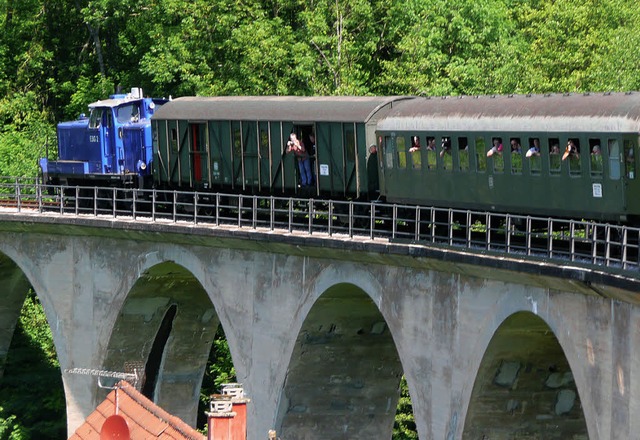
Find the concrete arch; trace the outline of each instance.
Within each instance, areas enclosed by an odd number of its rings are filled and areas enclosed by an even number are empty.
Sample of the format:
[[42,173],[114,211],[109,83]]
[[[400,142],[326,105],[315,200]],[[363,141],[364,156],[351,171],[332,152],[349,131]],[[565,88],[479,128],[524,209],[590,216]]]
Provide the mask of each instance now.
[[301,319],[297,322],[297,337],[288,361],[286,379],[282,388],[276,423],[278,435],[284,438],[347,438],[390,438],[399,394],[398,387],[402,374],[402,367],[393,337],[379,307],[381,287],[368,271],[347,264],[327,266],[311,280],[305,289],[304,300],[299,303],[299,315]]
[[[490,341],[486,342],[486,333],[481,335],[478,342],[478,352],[484,348],[481,363],[477,366],[472,391],[467,401],[466,416],[461,439],[490,438],[512,438],[512,437],[558,439],[587,437],[587,426],[578,391],[579,387],[573,375],[573,371],[560,340],[543,315],[548,315],[550,308],[545,308],[538,314],[536,294],[523,297],[530,307],[512,304],[512,313],[504,317],[510,307],[505,307],[493,316],[498,325],[486,327],[487,331],[493,329]],[[547,302],[551,299],[543,294],[540,298]]]
[[105,353],[104,368],[119,371],[130,369],[132,365],[144,366],[149,381],[155,373],[155,383],[144,388],[153,400],[169,412],[178,416],[193,426],[196,421],[200,387],[213,339],[220,323],[218,315],[209,295],[198,278],[187,268],[170,260],[145,257],[140,266],[139,277],[128,292],[114,324]]

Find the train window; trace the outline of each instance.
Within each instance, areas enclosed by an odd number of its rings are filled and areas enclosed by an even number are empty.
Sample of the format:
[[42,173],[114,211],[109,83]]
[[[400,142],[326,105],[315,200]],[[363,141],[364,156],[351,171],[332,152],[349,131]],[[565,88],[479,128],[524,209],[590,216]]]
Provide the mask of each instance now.
[[529,138],[529,148],[526,153],[526,158],[528,158],[529,162],[530,171],[532,175],[540,175],[541,171],[540,143],[539,138]]
[[452,171],[453,167],[453,163],[451,151],[451,137],[441,137],[441,146],[439,154],[442,159],[443,169],[447,171]]
[[130,104],[121,106],[116,109],[116,118],[119,123],[134,122],[139,121],[140,116],[140,112],[139,107],[137,103],[132,103]]
[[635,179],[635,159],[634,146],[632,142],[626,139],[623,144],[624,145],[625,171],[627,178],[631,179]]
[[591,138],[587,141],[589,142],[590,160],[590,173],[592,177],[602,176],[603,172],[603,161],[601,151],[601,143],[600,139]]
[[435,137],[427,137],[427,146],[426,150],[427,156],[427,169],[435,169],[437,161],[436,158],[436,144]]
[[522,152],[520,138],[510,138],[511,165],[511,170],[513,174],[522,174]]
[[354,131],[352,127],[348,127],[350,128],[345,128],[345,143],[346,155],[347,161],[351,162],[355,162],[355,151],[356,147]]
[[384,156],[386,161],[386,167],[390,169],[393,168],[393,152],[388,149],[387,146],[391,145],[391,137],[389,136],[385,136],[384,149],[383,147],[384,152]]
[[620,159],[620,154],[618,141],[614,139],[609,139],[608,142],[609,173],[610,180],[619,180],[621,176]]
[[398,157],[397,158],[398,160],[397,165],[398,163],[398,168],[405,169],[406,167],[406,151],[405,138],[401,136],[397,136],[399,137],[396,137],[396,144]]
[[458,137],[458,144],[459,170],[465,172],[469,170],[469,152],[468,141],[467,137]]
[[99,128],[100,126],[102,121],[102,117],[103,109],[101,108],[93,108],[90,113],[89,124],[89,128],[94,128],[92,129]]
[[267,127],[261,126],[265,123],[261,123],[259,139],[259,149],[260,157],[264,159],[269,159],[269,138],[268,131]]
[[409,150],[411,155],[412,163],[412,169],[421,169],[421,151],[420,138],[416,135],[411,135],[411,146]]
[[561,168],[561,160],[562,158],[560,153],[559,144],[559,138],[549,138],[549,148],[550,174],[555,175],[559,175]]
[[478,137],[475,141],[476,162],[477,172],[482,172],[486,171],[486,148],[485,141],[483,137]]
[[170,142],[172,151],[177,151],[178,149],[177,133],[177,129],[175,128],[171,128],[170,133],[171,139],[170,137]]
[[503,145],[501,137],[492,137],[492,147],[490,151],[491,155],[487,155],[493,159],[493,169],[494,173],[502,173],[504,170],[504,160],[502,155],[503,151]]
[[241,132],[240,128],[234,127],[233,132],[233,146],[234,156],[239,158],[242,154]]
[[565,149],[565,154],[563,154],[563,160],[568,160],[569,164],[569,175],[580,175],[581,171],[580,152],[581,152],[579,139],[575,138],[569,138],[567,145]]

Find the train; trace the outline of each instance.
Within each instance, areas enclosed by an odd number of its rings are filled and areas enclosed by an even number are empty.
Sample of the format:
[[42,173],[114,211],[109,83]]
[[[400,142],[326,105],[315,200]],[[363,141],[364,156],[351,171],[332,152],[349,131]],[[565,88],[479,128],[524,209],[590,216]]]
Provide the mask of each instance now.
[[[93,185],[98,183],[206,194],[222,192],[366,201],[382,200],[399,204],[446,207],[548,217],[573,218],[637,224],[640,219],[640,182],[636,175],[640,129],[640,92],[607,93],[425,97],[417,96],[326,96],[320,97],[266,96],[182,97],[170,100],[143,98],[140,117],[105,136],[96,125],[82,120],[58,125],[58,161],[40,160],[44,182],[48,184]],[[130,102],[122,97],[91,104],[91,113],[98,112],[114,121]],[[100,156],[82,157],[80,151],[97,151],[100,143]],[[134,126],[145,132],[132,137],[125,133]],[[116,132],[119,143],[110,145]]]

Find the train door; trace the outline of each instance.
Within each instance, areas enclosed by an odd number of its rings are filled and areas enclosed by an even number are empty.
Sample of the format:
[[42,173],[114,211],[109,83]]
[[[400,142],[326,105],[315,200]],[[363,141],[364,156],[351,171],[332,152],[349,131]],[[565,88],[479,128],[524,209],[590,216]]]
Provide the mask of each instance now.
[[279,192],[284,192],[285,188],[285,175],[292,174],[291,167],[287,168],[285,165],[286,152],[284,147],[293,124],[278,122],[273,122],[269,124],[270,160],[270,180],[269,187],[272,194]]
[[268,122],[258,122],[258,163],[259,191],[264,192],[270,192],[271,180],[271,166],[269,124]]
[[345,151],[343,143],[344,141],[341,123],[324,123],[322,124],[317,124],[316,141],[316,157],[319,172],[317,176],[320,191],[332,195],[344,195],[347,184],[345,177],[346,172],[345,165]]
[[259,181],[258,142],[258,122],[242,122],[242,133],[241,146],[243,153],[243,157],[244,185],[243,189],[247,190],[251,189],[251,192],[257,192],[259,188]]
[[221,187],[230,184],[231,168],[230,158],[228,153],[230,142],[230,131],[229,122],[224,121],[209,121],[208,126],[210,161],[209,159],[210,166],[209,171],[211,175],[212,182],[212,186],[217,187]]
[[96,108],[92,113],[92,118],[89,127],[97,129],[97,136],[99,141],[103,148],[102,154],[103,160],[102,173],[116,173],[123,172],[119,168],[118,152],[115,143],[115,133],[113,133],[113,118],[110,108]]
[[191,176],[194,188],[199,188],[201,187],[208,188],[210,185],[208,173],[208,146],[206,132],[206,124],[202,123],[189,123],[189,133],[191,140]]

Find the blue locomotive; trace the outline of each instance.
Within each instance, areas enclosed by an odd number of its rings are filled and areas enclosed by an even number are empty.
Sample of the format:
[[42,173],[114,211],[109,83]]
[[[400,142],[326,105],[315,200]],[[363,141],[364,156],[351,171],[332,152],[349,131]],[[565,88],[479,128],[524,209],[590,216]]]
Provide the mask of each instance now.
[[164,99],[144,98],[141,88],[133,88],[130,93],[111,95],[108,99],[95,102],[89,105],[89,117],[83,114],[75,121],[59,123],[57,128],[58,142],[58,160],[42,158],[39,163],[44,183],[51,185],[89,186],[136,188],[150,187],[152,183],[151,163],[153,156],[150,118],[158,107],[168,101]]

